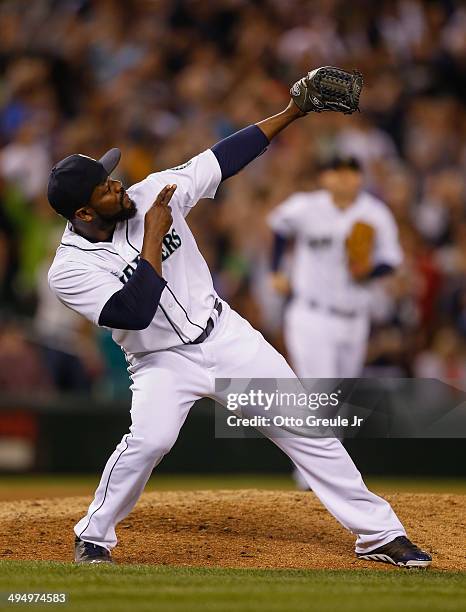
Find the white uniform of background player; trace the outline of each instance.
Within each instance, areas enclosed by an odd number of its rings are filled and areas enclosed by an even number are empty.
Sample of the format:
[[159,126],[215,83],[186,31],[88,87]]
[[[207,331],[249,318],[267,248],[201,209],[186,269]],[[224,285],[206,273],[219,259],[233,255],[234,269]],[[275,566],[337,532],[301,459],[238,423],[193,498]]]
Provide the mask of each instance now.
[[[221,179],[219,163],[211,150],[207,150],[179,168],[156,173],[128,189],[128,194],[138,207],[135,218],[117,224],[111,242],[92,243],[67,227],[49,274],[50,287],[64,304],[97,324],[103,306],[136,266],[144,235],[144,215],[162,188],[168,184],[177,184],[177,189],[171,201],[173,224],[164,240],[163,277],[167,282],[154,318],[148,327],[142,330],[113,330],[113,337],[126,354],[132,381],[131,426],[107,462],[100,483],[87,513],[75,526],[75,533],[83,540],[110,549],[117,545],[115,527],[134,507],[153,469],[173,445],[192,405],[198,398],[209,396],[225,404],[225,397],[215,391],[215,378],[291,378],[294,374],[284,358],[245,320],[224,303],[221,315],[214,308],[217,295],[206,263],[185,220],[186,216],[199,199],[214,196]],[[388,503],[368,490],[355,466],[338,440],[278,437],[272,440],[290,457],[324,505],[343,525],[357,536],[356,551],[363,552],[384,544],[406,532]],[[190,344],[204,329],[210,316],[215,319],[215,328],[202,344]]]
[[[269,223],[274,232],[286,238],[294,238],[294,245],[289,269],[291,298],[285,310],[284,327],[285,342],[292,366],[300,378],[354,378],[360,375],[365,359],[370,322],[369,317],[370,282],[358,282],[353,279],[347,264],[345,242],[354,224],[360,220],[375,228],[375,242],[372,260],[375,269],[380,263],[395,268],[401,263],[402,257],[396,225],[391,213],[384,203],[363,190],[355,193],[354,200],[347,202],[344,207],[337,206],[330,190],[322,189],[317,191],[295,193],[275,209],[269,217]],[[344,192],[344,174],[329,170],[322,174],[334,172],[332,187]],[[348,185],[349,191],[358,185],[354,181]]]

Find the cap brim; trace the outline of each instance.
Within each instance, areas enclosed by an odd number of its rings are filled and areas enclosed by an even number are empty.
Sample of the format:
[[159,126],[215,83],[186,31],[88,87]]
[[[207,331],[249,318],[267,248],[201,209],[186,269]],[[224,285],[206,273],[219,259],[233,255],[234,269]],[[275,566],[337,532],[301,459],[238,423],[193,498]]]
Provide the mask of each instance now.
[[103,166],[108,175],[111,174],[118,164],[121,158],[121,151],[117,148],[113,148],[108,151],[98,160]]

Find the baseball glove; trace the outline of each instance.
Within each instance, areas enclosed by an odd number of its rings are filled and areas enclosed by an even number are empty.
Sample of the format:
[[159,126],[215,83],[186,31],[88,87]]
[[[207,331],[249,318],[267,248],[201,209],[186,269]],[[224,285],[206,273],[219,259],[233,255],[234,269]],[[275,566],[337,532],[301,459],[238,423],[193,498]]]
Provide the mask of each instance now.
[[362,221],[358,221],[353,225],[345,243],[348,266],[352,275],[355,280],[362,280],[367,277],[373,268],[373,254],[375,242],[375,229],[370,225]]
[[363,84],[363,79],[361,73],[355,70],[351,73],[335,67],[327,66],[313,70],[294,84],[290,90],[293,101],[303,113],[314,112],[333,111],[351,114],[359,109],[359,99]]

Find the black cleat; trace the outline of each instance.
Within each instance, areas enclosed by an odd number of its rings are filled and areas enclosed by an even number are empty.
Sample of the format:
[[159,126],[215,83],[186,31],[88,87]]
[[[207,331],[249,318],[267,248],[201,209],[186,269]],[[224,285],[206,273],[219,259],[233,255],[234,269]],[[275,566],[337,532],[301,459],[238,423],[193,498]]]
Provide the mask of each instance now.
[[89,542],[84,541],[76,537],[75,542],[75,563],[113,563],[110,552],[105,548]]
[[408,568],[426,568],[432,563],[432,557],[427,553],[420,549],[405,536],[399,536],[392,541],[367,553],[357,553],[356,556],[361,559],[377,561],[388,563],[398,566]]

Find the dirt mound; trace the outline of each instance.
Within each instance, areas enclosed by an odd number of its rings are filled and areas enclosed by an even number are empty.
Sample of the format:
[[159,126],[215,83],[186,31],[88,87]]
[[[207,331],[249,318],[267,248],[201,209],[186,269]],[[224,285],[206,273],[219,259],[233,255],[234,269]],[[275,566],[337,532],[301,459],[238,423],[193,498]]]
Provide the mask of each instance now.
[[[367,567],[384,570],[387,566],[354,559],[353,537],[334,520],[311,493],[280,491],[237,490],[233,491],[201,491],[155,492],[144,494],[135,510],[118,528],[119,544],[113,556],[120,563],[139,563],[260,568],[353,569]],[[0,503],[0,559],[51,560],[67,561],[72,559],[72,527],[85,512],[90,500],[85,497],[71,497],[62,499],[26,500]],[[464,534],[466,509],[466,496],[445,494],[403,494],[386,495],[406,527],[411,538],[433,554],[436,569],[466,570],[466,559],[460,545]]]

